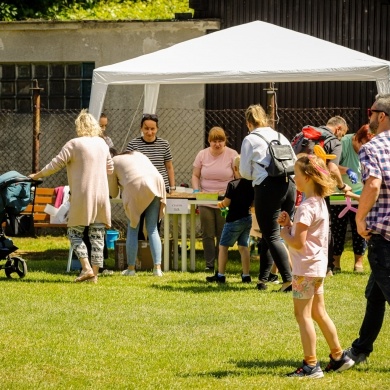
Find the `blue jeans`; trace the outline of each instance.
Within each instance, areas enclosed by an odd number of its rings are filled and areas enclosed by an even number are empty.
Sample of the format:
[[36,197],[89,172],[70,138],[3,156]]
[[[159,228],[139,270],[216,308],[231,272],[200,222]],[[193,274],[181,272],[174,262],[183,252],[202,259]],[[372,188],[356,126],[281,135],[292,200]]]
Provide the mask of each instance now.
[[259,280],[267,280],[274,261],[281,275],[283,282],[288,282],[292,280],[291,270],[288,253],[286,248],[280,237],[280,226],[277,221],[277,219],[281,211],[285,211],[292,217],[295,207],[296,186],[292,180],[285,181],[285,177],[267,177],[263,182],[255,186],[255,194],[254,201],[256,218],[262,234],[261,246],[259,251],[260,259],[260,265]]
[[365,296],[367,300],[365,315],[359,333],[359,337],[352,344],[353,351],[356,353],[364,353],[367,357],[373,350],[373,345],[381,329],[384,317],[386,301],[390,304],[390,242],[378,234],[374,234],[368,242],[368,258],[371,269],[371,273],[366,287]]
[[232,222],[226,222],[223,229],[220,241],[220,246],[231,247],[237,242],[238,246],[249,247],[249,242],[250,232],[252,224],[252,216],[248,214],[248,216]]
[[[151,250],[151,254],[155,265],[161,264],[162,246],[157,226],[159,215],[161,198],[155,197],[149,206],[145,209],[145,223]],[[139,222],[136,228],[132,228],[129,220],[128,224],[126,245],[127,259],[128,266],[135,266],[136,259],[138,251],[138,233],[140,225]]]

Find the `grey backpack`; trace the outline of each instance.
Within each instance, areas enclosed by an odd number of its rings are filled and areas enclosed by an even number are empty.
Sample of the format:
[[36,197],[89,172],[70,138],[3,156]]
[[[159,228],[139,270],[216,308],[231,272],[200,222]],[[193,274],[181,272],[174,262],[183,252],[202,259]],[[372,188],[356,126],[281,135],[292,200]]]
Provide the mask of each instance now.
[[257,133],[250,133],[260,137],[268,144],[268,148],[271,159],[269,166],[264,165],[259,163],[258,164],[264,167],[270,177],[278,177],[285,176],[287,182],[289,176],[294,174],[294,166],[296,157],[291,145],[282,145],[280,141],[280,133],[278,133],[278,140],[269,141],[264,137]]

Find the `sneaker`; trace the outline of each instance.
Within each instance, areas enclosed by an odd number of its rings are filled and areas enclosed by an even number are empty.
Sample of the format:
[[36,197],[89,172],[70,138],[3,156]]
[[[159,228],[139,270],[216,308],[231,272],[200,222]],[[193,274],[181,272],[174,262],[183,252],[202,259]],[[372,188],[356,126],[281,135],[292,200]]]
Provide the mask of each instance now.
[[286,376],[291,377],[297,377],[301,378],[305,377],[312,378],[322,378],[324,375],[318,361],[315,366],[308,366],[304,360],[302,366],[298,368],[293,372],[286,375]]
[[341,372],[347,370],[352,367],[355,363],[354,360],[349,357],[345,351],[344,351],[340,360],[334,360],[331,355],[332,354],[329,355],[330,359],[330,361],[326,367],[324,372],[330,372],[332,371],[337,372]]
[[226,277],[224,276],[218,276],[218,272],[217,272],[212,276],[206,277],[206,281],[209,282],[225,283],[226,281]]
[[263,282],[262,281],[258,281],[257,284],[257,289],[260,290],[267,290],[268,286]]
[[251,281],[251,277],[250,275],[244,276],[241,275],[242,281],[244,283],[251,283],[252,279]]
[[127,269],[123,271],[122,270],[121,275],[126,276],[136,276],[136,274],[135,270],[131,270]]
[[99,274],[99,275],[104,276],[110,276],[114,274],[114,271],[113,270],[105,269],[100,273]]
[[270,273],[268,278],[268,282],[272,283],[277,284],[279,283],[278,276],[277,274]]
[[153,269],[153,275],[158,277],[162,277],[163,275],[163,273],[161,269]]
[[212,267],[206,266],[205,268],[205,272],[214,272],[214,267]]
[[363,353],[356,353],[353,347],[349,347],[344,351],[347,356],[354,361],[354,364],[358,364],[362,363],[367,364],[368,362],[368,356]]

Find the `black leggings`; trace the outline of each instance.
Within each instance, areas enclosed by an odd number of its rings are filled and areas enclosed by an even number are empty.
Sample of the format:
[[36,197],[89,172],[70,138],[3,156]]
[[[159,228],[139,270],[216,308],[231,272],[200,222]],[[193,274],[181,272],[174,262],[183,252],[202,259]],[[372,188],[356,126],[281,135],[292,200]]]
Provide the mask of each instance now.
[[286,211],[292,218],[295,206],[296,186],[290,178],[287,183],[285,177],[268,177],[260,184],[255,186],[255,213],[262,234],[262,238],[260,250],[260,265],[259,280],[267,281],[274,261],[281,275],[283,282],[288,282],[292,280],[291,270],[288,253],[286,247],[282,241],[280,235],[280,225],[276,222],[281,211]]

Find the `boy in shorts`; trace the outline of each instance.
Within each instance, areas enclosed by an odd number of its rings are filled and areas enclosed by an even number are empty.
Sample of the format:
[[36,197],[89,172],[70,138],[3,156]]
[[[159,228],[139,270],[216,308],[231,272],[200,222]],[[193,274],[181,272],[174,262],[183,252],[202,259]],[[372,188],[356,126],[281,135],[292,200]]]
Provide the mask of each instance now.
[[233,165],[235,179],[228,183],[224,199],[217,204],[220,209],[228,209],[226,217],[226,222],[223,229],[219,245],[218,270],[213,276],[206,277],[206,282],[212,282],[225,283],[226,279],[225,274],[226,266],[228,258],[228,249],[237,242],[242,264],[242,273],[241,277],[243,283],[251,283],[251,277],[249,273],[250,263],[249,236],[252,224],[252,217],[250,209],[252,205],[254,197],[254,190],[252,186],[252,181],[242,178],[239,172],[240,156],[235,157]]

